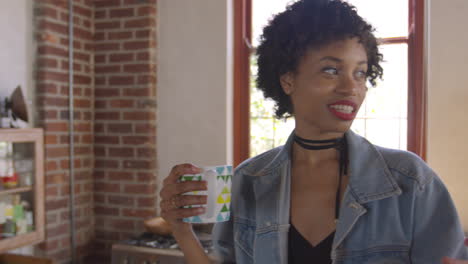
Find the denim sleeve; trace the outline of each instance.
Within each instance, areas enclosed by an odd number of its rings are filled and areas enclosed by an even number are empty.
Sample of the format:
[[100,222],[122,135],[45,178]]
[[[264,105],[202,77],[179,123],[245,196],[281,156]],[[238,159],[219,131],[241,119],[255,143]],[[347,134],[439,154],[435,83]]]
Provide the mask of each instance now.
[[235,259],[233,239],[233,233],[232,214],[228,222],[223,222],[215,224],[213,231],[213,244],[216,256],[221,262],[219,263],[226,264],[235,263]]
[[413,239],[411,253],[411,259],[413,264],[441,263],[444,256],[466,260],[468,259],[468,251],[464,244],[464,233],[454,204],[446,188],[439,178],[434,174],[430,181],[415,190],[415,209],[413,221]]

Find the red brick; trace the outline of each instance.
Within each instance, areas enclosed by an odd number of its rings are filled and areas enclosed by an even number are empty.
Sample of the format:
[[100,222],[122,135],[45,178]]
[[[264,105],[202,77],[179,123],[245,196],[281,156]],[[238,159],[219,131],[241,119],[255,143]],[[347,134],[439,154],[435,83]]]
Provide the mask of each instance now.
[[45,130],[48,132],[53,132],[51,131],[58,132],[66,132],[68,129],[68,124],[66,123],[50,123],[50,122],[45,124]]
[[46,135],[45,138],[44,142],[46,145],[51,144],[56,144],[57,142],[57,136],[53,135]]
[[124,66],[124,72],[131,73],[148,73],[152,71],[153,70],[150,64],[127,64],[125,65]]
[[43,20],[38,22],[38,28],[39,30],[50,31],[65,35],[68,35],[68,27],[65,25],[55,23],[50,21]]
[[95,191],[100,192],[106,192],[119,193],[120,191],[120,184],[116,183],[111,183],[105,182],[107,183],[100,182],[96,182],[94,185]]
[[90,99],[75,99],[74,102],[74,106],[78,108],[87,108],[91,107],[91,103]]
[[57,68],[58,64],[56,59],[40,57],[37,62],[39,68],[40,67]]
[[66,208],[68,207],[68,198],[66,198],[57,200],[46,201],[45,208],[47,210],[54,210]]
[[136,124],[135,127],[135,132],[138,133],[155,133],[156,131],[156,127],[154,125],[148,124]]
[[133,209],[123,209],[123,213],[122,211],[123,216],[132,217],[147,218],[156,216],[155,215],[155,211],[153,210],[134,209]]
[[94,35],[94,40],[97,41],[102,41],[106,39],[106,32],[96,32]]
[[119,209],[117,208],[106,207],[100,206],[96,206],[94,210],[95,213],[99,215],[106,215],[115,216],[119,215]]
[[138,178],[138,182],[151,182],[155,180],[156,180],[156,175],[153,173],[143,172],[139,172],[137,176]]
[[95,143],[98,144],[118,144],[119,142],[119,137],[117,136],[96,136],[95,139]]
[[102,65],[100,66],[96,66],[95,69],[96,74],[111,73],[117,73],[121,72],[121,66],[119,65]]
[[119,162],[115,160],[104,160],[96,159],[95,162],[95,166],[96,168],[100,168],[104,169],[109,168],[113,169],[118,168]]
[[91,55],[89,54],[79,52],[75,52],[74,55],[74,59],[83,61],[89,63],[90,61]]
[[110,21],[108,22],[96,22],[95,25],[95,30],[98,31],[102,30],[115,29],[120,28],[120,21]]
[[113,195],[109,195],[107,198],[109,204],[115,205],[126,206],[134,206],[135,203],[134,198],[130,197],[127,195],[121,196]]
[[109,7],[116,7],[120,6],[120,0],[95,0],[94,3],[96,8]]
[[99,112],[95,113],[95,119],[98,120],[119,120],[120,118],[120,114],[117,112]]
[[125,112],[123,116],[124,118],[124,120],[128,120],[132,121],[137,120],[155,120],[155,113],[153,112]]
[[80,84],[87,85],[91,84],[92,79],[91,78],[90,76],[86,75],[75,74],[74,77],[74,84]]
[[126,28],[137,28],[150,27],[154,27],[156,22],[155,18],[151,17],[149,18],[141,18],[130,20],[125,21],[124,26]]
[[91,17],[92,15],[92,10],[88,8],[84,8],[80,6],[76,5],[73,5],[73,9],[74,13],[79,14],[85,17]]
[[124,136],[123,138],[123,142],[124,144],[139,145],[148,143],[152,143],[152,141],[150,137],[146,136]]
[[158,0],[123,0],[125,1],[124,4],[130,5],[134,4],[138,4],[141,5],[142,3],[152,5],[156,4],[156,1]]
[[102,19],[103,18],[107,18],[107,10],[97,10],[96,12],[95,10],[95,14],[94,16],[96,20]]
[[104,126],[103,124],[95,123],[94,126],[94,132],[96,133],[100,133],[104,132]]
[[134,130],[133,129],[131,124],[108,124],[107,127],[108,131],[109,131],[112,133],[130,133]]
[[114,43],[101,43],[95,44],[95,49],[97,52],[102,51],[118,51],[120,48],[120,43],[116,42],[112,42]]
[[82,29],[80,28],[74,27],[74,37],[79,40],[88,40],[90,41],[94,39],[93,33],[91,31]]
[[101,86],[106,85],[106,80],[108,79],[104,76],[95,76],[95,84],[97,87]]
[[110,106],[114,108],[133,108],[134,106],[134,100],[118,99],[110,101]]
[[154,148],[138,148],[137,151],[137,155],[138,157],[151,158],[155,158],[156,156],[156,149]]
[[152,6],[143,6],[138,8],[138,16],[152,15],[152,16],[156,15],[156,8]]
[[105,195],[98,193],[95,192],[94,195],[94,202],[97,203],[105,203]]
[[152,93],[151,89],[147,88],[127,88],[129,89],[124,89],[123,94],[125,96],[137,96],[141,97],[146,96],[151,96],[152,94]]
[[135,78],[132,76],[113,76],[109,78],[109,84],[112,85],[133,85],[135,82]]
[[152,207],[154,208],[156,204],[155,198],[138,198],[137,202],[137,206],[140,207]]
[[109,171],[107,177],[108,175],[108,179],[112,181],[133,181],[134,179],[134,177],[132,173],[131,172],[119,171]]
[[58,194],[58,190],[57,186],[47,186],[45,190],[46,197],[49,198],[55,198]]
[[69,148],[67,147],[55,147],[47,146],[45,150],[45,151],[47,158],[55,158],[59,157],[68,156],[69,150]]
[[103,109],[107,108],[107,101],[103,100],[95,100],[94,105],[96,109]]
[[122,8],[120,9],[116,9],[110,10],[110,17],[113,18],[131,17],[134,16],[134,9],[132,8]]
[[150,48],[150,43],[147,41],[134,41],[130,42],[127,42],[123,44],[123,49],[126,50],[131,50],[146,49]]
[[96,88],[95,91],[95,96],[98,97],[103,97],[107,98],[109,97],[118,96],[120,95],[120,91],[119,89],[111,88]]
[[112,220],[112,222],[111,227],[118,230],[121,229],[129,231],[131,231],[135,229],[135,225],[134,220],[118,219],[114,220]]
[[38,8],[39,16],[43,16],[48,18],[57,19],[58,15],[57,14],[57,10],[53,8],[45,6],[40,6],[42,7]]
[[155,164],[153,162],[141,160],[128,160],[123,162],[125,170],[126,169],[153,169],[155,168]]
[[129,62],[134,60],[134,54],[132,53],[127,53],[123,54],[110,54],[109,61],[112,62]]
[[132,148],[109,148],[109,156],[112,157],[134,157],[134,149]]
[[40,70],[37,74],[37,79],[40,81],[51,81],[68,82],[69,78],[68,74],[64,73],[54,72],[50,71]]
[[46,233],[48,238],[55,237],[60,235],[65,234],[69,232],[69,226],[68,222],[63,224],[52,227],[48,227],[46,230]]
[[152,60],[151,55],[151,53],[149,52],[141,52],[137,54],[137,59],[138,61],[142,61],[146,62]]
[[131,39],[133,36],[133,32],[129,31],[125,31],[127,32],[109,32],[108,35],[108,39],[111,40],[116,40]]
[[64,173],[47,173],[45,181],[48,184],[60,184],[64,182],[66,177]]
[[57,92],[57,86],[55,84],[51,83],[42,83],[37,85],[37,92],[39,93],[43,93],[56,94]]
[[57,162],[55,161],[47,161],[46,166],[46,171],[50,171],[57,170],[58,166],[57,167]]

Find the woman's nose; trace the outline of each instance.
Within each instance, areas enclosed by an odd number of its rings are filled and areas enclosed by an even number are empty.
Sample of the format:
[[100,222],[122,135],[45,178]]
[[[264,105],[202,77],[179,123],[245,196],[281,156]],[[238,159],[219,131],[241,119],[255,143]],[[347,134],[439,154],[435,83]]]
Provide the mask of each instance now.
[[338,93],[347,96],[352,96],[357,95],[358,92],[361,86],[362,86],[354,77],[350,76],[341,76],[340,82],[338,84],[335,90]]

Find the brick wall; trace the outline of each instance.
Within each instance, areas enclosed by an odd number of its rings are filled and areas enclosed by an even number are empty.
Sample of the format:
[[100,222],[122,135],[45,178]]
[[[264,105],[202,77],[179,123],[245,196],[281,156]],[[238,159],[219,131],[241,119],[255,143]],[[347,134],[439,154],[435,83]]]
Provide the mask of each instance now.
[[[45,129],[45,158],[46,164],[45,179],[46,241],[37,248],[44,254],[62,263],[70,258],[70,249],[69,146],[68,119],[69,67],[68,52],[69,32],[68,0],[36,0],[34,8],[35,20],[35,36],[37,41],[36,76],[36,83],[37,125]],[[74,123],[75,135],[74,139],[75,149],[74,153],[75,181],[75,201],[77,252],[80,257],[88,254],[90,243],[94,236],[93,201],[93,180],[92,176],[94,163],[93,156],[93,127],[94,111],[93,98],[94,94],[93,71],[93,7],[91,1],[75,0],[74,33],[74,89],[75,119]]]
[[95,139],[95,192],[94,196],[96,225],[95,226],[97,247],[104,252],[109,252],[111,243],[139,233],[143,231],[142,220],[156,215],[156,200],[156,104],[156,0],[111,0],[111,1],[95,1]]
[[[155,216],[156,200],[156,63],[156,0],[74,0],[74,50],[75,158],[76,230],[80,263],[108,263],[111,243],[127,238],[143,231],[142,219]],[[69,181],[68,94],[68,0],[35,0],[35,18],[37,46],[36,74],[37,126],[45,128],[46,158],[46,241],[37,248],[44,254],[51,257],[59,263],[66,263],[70,260]]]

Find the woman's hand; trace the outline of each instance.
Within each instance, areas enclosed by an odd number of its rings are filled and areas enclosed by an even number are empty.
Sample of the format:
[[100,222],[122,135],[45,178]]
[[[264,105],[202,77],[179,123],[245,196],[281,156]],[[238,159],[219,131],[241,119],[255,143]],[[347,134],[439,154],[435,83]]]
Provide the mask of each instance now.
[[[444,257],[442,261],[442,264],[468,264],[468,260],[459,260],[446,257]],[[464,244],[465,242],[465,246],[468,246],[468,238],[466,238]]]
[[201,205],[206,204],[207,196],[205,195],[181,195],[184,193],[192,191],[207,190],[207,181],[193,181],[179,182],[180,175],[189,174],[201,173],[201,169],[191,164],[180,164],[173,167],[168,177],[163,182],[163,187],[160,193],[161,199],[160,205],[161,211],[161,216],[171,225],[174,237],[183,237],[187,235],[192,235],[192,228],[191,224],[183,222],[182,218],[203,214],[205,212],[205,208],[201,207],[195,208],[182,208],[183,206],[190,205]]

